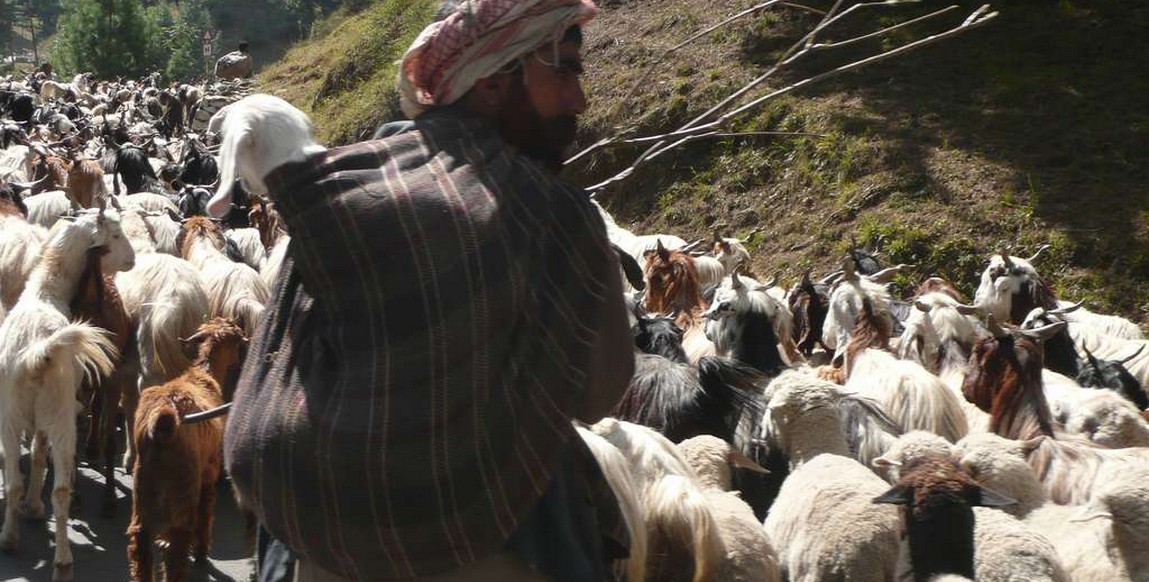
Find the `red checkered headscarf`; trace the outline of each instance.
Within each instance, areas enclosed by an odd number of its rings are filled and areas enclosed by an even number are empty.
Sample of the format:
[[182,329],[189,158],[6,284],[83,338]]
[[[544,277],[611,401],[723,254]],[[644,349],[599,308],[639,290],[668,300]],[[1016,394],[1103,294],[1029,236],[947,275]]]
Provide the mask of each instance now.
[[465,0],[452,15],[425,28],[404,55],[400,66],[398,82],[403,110],[412,120],[432,107],[454,103],[473,87],[476,80],[492,75],[516,59],[559,37],[572,25],[583,25],[594,17],[598,10],[592,0]]

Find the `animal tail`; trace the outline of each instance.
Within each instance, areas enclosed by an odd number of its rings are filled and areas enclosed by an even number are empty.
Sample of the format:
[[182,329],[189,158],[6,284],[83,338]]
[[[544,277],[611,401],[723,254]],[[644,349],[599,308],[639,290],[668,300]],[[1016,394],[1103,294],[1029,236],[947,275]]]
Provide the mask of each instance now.
[[169,400],[162,405],[162,408],[153,415],[149,415],[150,425],[147,429],[147,434],[153,442],[160,443],[164,443],[173,439],[181,423],[179,413],[174,403]]
[[704,582],[718,579],[717,571],[725,556],[725,550],[710,505],[698,487],[686,477],[669,475],[657,481],[647,489],[646,500],[647,526],[650,556],[693,556],[694,565],[693,582]]
[[191,335],[199,322],[191,322],[192,329],[185,329],[188,324],[181,319],[183,314],[178,304],[166,301],[159,301],[143,304],[139,320],[138,339],[145,374],[149,376],[169,379],[177,375],[189,365],[191,361],[187,356],[180,341],[182,334]]
[[73,365],[76,373],[89,381],[110,374],[118,354],[109,332],[84,322],[71,322],[44,339],[29,345],[17,358],[15,369],[32,376],[43,375],[51,366]]

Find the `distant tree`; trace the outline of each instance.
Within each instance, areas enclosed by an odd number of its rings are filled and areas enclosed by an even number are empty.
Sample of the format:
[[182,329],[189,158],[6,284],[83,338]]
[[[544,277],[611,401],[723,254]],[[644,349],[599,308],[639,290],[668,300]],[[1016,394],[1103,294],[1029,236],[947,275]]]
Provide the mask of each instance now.
[[66,6],[59,20],[57,40],[53,52],[53,60],[66,74],[90,71],[101,77],[110,77],[119,75],[140,76],[158,68],[160,50],[158,24],[146,14],[140,0],[74,0]]
[[203,75],[205,71],[202,48],[202,31],[209,27],[209,17],[199,4],[185,0],[180,17],[173,22],[162,27],[162,45],[168,57],[164,71],[167,79],[175,81],[187,81]]

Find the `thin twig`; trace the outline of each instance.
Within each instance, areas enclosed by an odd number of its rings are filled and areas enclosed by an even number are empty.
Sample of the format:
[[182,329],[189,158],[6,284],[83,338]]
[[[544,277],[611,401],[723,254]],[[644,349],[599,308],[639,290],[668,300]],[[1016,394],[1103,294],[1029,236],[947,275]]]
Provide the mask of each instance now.
[[[803,80],[781,89],[773,91],[721,116],[717,119],[704,125],[696,125],[731,102],[749,91],[787,63],[811,50],[807,40],[814,38],[817,28],[794,45],[804,47],[797,53],[771,68],[763,75],[676,131],[656,137],[661,139],[641,154],[629,167],[610,178],[587,189],[595,191],[627,178],[642,164],[701,135],[714,134],[716,129],[735,117],[767,101],[826,78],[863,67],[939,41],[985,24],[997,16],[997,12],[986,13],[988,5],[978,9],[960,25],[948,30],[866,58],[852,62]],[[853,6],[835,16],[828,16],[827,21],[840,19],[859,7],[899,4],[917,0],[892,0],[888,2],[865,3]],[[919,21],[936,17],[951,10],[947,8],[914,20]],[[839,0],[827,15],[832,14],[843,0]],[[666,140],[678,138],[674,143],[666,144]]]
[[955,5],[950,6],[926,15],[867,34],[842,41],[827,43],[818,43],[810,46],[810,50],[824,50],[846,46],[884,35],[899,29],[904,28],[952,11],[959,8]]

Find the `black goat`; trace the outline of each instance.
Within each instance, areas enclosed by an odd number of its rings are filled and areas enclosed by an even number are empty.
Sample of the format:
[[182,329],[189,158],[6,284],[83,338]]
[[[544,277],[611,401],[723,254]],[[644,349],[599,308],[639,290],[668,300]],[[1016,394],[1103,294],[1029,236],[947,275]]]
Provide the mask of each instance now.
[[178,178],[183,185],[205,185],[215,183],[220,177],[219,167],[215,157],[203,150],[201,146],[193,140],[188,140],[185,144],[185,153],[180,174]]
[[114,176],[114,194],[118,196],[120,192],[119,184],[121,179],[128,193],[149,192],[164,195],[168,194],[152,168],[144,151],[133,145],[127,145],[118,149],[112,171]]
[[1076,377],[1076,382],[1084,387],[1112,389],[1131,402],[1140,410],[1149,410],[1149,399],[1139,381],[1125,368],[1124,364],[1138,356],[1145,347],[1141,346],[1135,353],[1120,360],[1106,360],[1097,358],[1085,348],[1086,359],[1081,362],[1080,370]]

